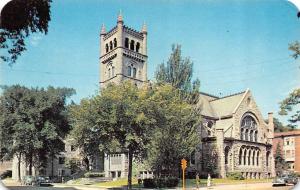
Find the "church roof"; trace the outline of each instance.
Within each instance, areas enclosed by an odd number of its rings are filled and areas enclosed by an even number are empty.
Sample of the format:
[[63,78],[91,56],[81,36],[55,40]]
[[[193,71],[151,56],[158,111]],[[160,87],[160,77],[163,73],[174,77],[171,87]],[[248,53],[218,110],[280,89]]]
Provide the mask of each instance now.
[[244,95],[247,91],[244,91],[239,93],[228,96],[223,97],[219,97],[207,94],[208,93],[200,93],[200,99],[199,103],[202,108],[202,115],[204,116],[217,118],[227,116],[229,116],[233,114],[236,108],[240,103],[243,99]]

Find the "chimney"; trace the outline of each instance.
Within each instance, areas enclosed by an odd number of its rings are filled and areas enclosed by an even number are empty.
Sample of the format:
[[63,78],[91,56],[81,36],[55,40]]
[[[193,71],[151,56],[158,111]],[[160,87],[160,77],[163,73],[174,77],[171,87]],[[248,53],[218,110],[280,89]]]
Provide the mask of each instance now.
[[273,112],[269,112],[268,115],[268,125],[269,133],[268,134],[269,138],[273,138],[274,136],[274,127],[273,116]]

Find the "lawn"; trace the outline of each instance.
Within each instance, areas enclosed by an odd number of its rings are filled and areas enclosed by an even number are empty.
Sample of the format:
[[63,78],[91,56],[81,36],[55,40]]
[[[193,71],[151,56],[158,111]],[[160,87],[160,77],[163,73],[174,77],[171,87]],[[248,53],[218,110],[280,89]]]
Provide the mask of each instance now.
[[[127,179],[124,178],[124,179],[115,180],[115,181],[104,182],[93,184],[94,185],[100,187],[117,187],[126,186],[127,184]],[[133,187],[138,187],[138,183],[137,179],[132,179],[132,183]]]

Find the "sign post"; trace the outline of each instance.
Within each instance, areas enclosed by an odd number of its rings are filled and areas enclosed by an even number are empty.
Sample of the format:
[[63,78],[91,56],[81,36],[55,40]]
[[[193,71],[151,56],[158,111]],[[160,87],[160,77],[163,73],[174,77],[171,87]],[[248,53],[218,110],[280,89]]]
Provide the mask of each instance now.
[[182,189],[185,190],[185,170],[187,166],[187,161],[184,159],[181,160],[182,173],[183,177],[182,175]]

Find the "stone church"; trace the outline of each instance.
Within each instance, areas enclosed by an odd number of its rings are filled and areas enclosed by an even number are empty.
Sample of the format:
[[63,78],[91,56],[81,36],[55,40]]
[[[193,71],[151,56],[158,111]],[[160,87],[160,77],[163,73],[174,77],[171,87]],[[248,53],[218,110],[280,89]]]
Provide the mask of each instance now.
[[241,172],[245,178],[269,178],[275,176],[274,162],[272,146],[272,142],[274,131],[273,117],[272,113],[268,113],[268,122],[266,123],[249,89],[245,91],[225,97],[217,97],[205,93],[201,93],[199,106],[202,106],[202,123],[199,127],[199,132],[202,143],[196,150],[194,154],[192,154],[190,170],[196,170],[205,173],[212,173],[215,166],[220,177],[224,178],[229,172]]
[[[202,123],[199,127],[199,137],[202,143],[195,150],[190,157],[188,172],[199,172],[206,176],[209,173],[214,174],[214,170],[218,171],[218,176],[224,178],[229,172],[241,172],[245,178],[266,178],[275,176],[272,143],[274,130],[272,113],[268,113],[268,122],[266,123],[249,89],[245,90],[247,91],[224,97],[213,96],[205,93],[200,93],[200,98],[199,105],[202,109]],[[142,27],[140,32],[125,25],[121,13],[117,19],[117,25],[107,32],[103,24],[100,35],[100,87],[103,88],[110,82],[119,83],[125,80],[129,80],[139,87],[148,82],[147,75],[147,29],[145,23]],[[106,154],[98,160],[98,171],[104,171],[106,177],[117,178],[127,177],[128,171],[128,158],[127,154],[121,153]],[[68,151],[60,155],[61,159],[55,161],[55,175],[69,175],[70,171],[63,165],[63,160],[71,155]],[[142,178],[148,178],[154,174],[150,171],[140,171]],[[17,173],[15,162],[13,169],[13,176],[15,177]],[[49,175],[51,169],[47,169],[44,175]],[[91,165],[91,169],[96,168]]]
[[[217,158],[213,167],[217,167],[220,177],[226,177],[227,172],[241,172],[245,178],[264,178],[274,176],[274,163],[272,145],[273,132],[274,130],[272,113],[269,113],[268,123],[266,123],[250,91],[250,89],[234,95],[224,97],[218,97],[203,93],[200,94],[200,101],[199,105],[202,109],[203,122],[199,127],[199,138],[201,138],[202,143],[191,156],[189,171],[199,171],[203,173],[211,173],[208,163],[212,157]],[[147,77],[147,34],[146,25],[144,24],[140,32],[125,26],[122,15],[118,15],[117,25],[107,32],[103,24],[100,36],[101,40],[100,65],[100,86],[103,87],[110,82],[120,83],[125,80],[130,80],[139,87],[148,82]],[[104,161],[104,169],[107,176],[114,177],[123,177],[127,175],[127,154],[114,154],[112,155],[106,155]],[[142,171],[140,174],[148,176],[147,171]]]

